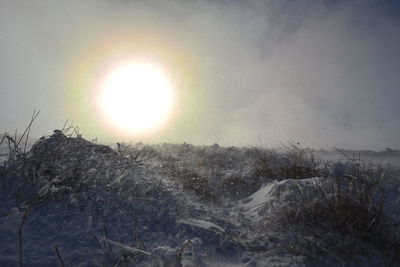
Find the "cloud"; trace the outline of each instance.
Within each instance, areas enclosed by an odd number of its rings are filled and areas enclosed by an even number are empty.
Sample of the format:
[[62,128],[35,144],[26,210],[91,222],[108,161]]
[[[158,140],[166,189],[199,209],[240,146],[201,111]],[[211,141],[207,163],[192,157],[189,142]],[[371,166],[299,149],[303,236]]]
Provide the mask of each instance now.
[[[140,31],[161,35],[177,44],[183,55],[190,55],[198,86],[192,86],[189,76],[181,85],[186,91],[195,90],[197,99],[195,115],[177,117],[182,120],[160,136],[149,141],[161,141],[205,143],[218,142],[227,145],[257,145],[260,138],[266,145],[288,140],[300,142],[306,146],[323,147],[339,146],[380,149],[389,146],[395,147],[398,142],[394,133],[400,130],[398,98],[400,74],[399,62],[400,32],[398,15],[399,5],[390,1],[276,1],[211,1],[207,0],[191,1],[4,1],[0,3],[0,66],[3,83],[0,104],[0,124],[8,130],[21,126],[35,107],[43,110],[37,125],[36,135],[46,133],[62,125],[64,120],[72,116],[64,106],[70,92],[65,82],[67,69],[80,55],[77,51],[89,51],[96,48],[99,36],[114,38],[117,32],[133,35]],[[95,125],[80,125],[84,133]],[[14,111],[14,116],[9,116],[10,111]]]

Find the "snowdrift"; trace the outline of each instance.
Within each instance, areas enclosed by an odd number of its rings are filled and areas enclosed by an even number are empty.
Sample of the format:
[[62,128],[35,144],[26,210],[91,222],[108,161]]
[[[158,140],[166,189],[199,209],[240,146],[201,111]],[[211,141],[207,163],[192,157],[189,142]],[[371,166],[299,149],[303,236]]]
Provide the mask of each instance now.
[[[0,266],[232,266],[276,266],[369,265],[396,265],[396,238],[391,239],[390,247],[383,245],[373,238],[369,240],[345,231],[341,228],[345,222],[316,220],[311,214],[324,216],[340,210],[331,205],[343,205],[338,200],[344,195],[354,194],[345,200],[357,204],[358,197],[355,183],[336,182],[326,177],[274,180],[267,174],[282,173],[298,174],[299,167],[284,172],[281,164],[275,173],[271,162],[268,168],[261,164],[254,150],[233,148],[209,147],[196,147],[189,145],[172,145],[111,148],[79,138],[68,137],[56,130],[52,136],[40,139],[27,154],[22,155],[11,165],[1,169],[0,200]],[[383,217],[372,212],[377,198],[371,198],[371,209],[360,215],[376,214],[365,229],[369,234]],[[391,201],[393,209],[386,211],[394,214],[397,184],[391,184]],[[312,169],[306,166],[299,169],[308,173]],[[354,251],[345,250],[354,245]]]

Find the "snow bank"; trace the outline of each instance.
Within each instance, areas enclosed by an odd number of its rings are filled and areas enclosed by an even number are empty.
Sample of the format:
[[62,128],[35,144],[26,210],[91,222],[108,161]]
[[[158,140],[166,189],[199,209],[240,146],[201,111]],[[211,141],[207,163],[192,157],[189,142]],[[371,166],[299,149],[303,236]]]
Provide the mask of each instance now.
[[239,202],[239,206],[247,216],[251,217],[254,220],[260,220],[267,215],[270,215],[274,213],[280,213],[282,209],[292,206],[301,201],[310,201],[316,196],[315,193],[320,190],[320,186],[323,186],[325,178],[315,177],[299,180],[290,179],[272,182],[264,186],[247,198]]
[[[52,136],[40,139],[32,148],[28,154],[4,173],[0,173],[0,266],[17,266],[20,259],[23,266],[58,266],[62,260],[66,266],[169,266],[197,267],[214,266],[316,266],[337,265],[340,261],[322,249],[311,243],[309,236],[301,232],[294,233],[277,225],[271,225],[274,219],[300,203],[312,202],[330,183],[323,178],[291,179],[266,183],[269,177],[261,177],[250,166],[252,162],[246,149],[211,147],[195,147],[187,144],[155,146],[145,151],[136,150],[128,151],[114,150],[109,147],[89,142],[81,138],[69,138],[56,131]],[[317,260],[310,264],[310,255],[300,253],[292,244],[303,244]],[[209,193],[225,201],[208,201],[201,198]],[[346,240],[338,233],[328,233],[340,240]],[[375,258],[376,266],[385,261]],[[368,262],[364,259],[355,263]]]

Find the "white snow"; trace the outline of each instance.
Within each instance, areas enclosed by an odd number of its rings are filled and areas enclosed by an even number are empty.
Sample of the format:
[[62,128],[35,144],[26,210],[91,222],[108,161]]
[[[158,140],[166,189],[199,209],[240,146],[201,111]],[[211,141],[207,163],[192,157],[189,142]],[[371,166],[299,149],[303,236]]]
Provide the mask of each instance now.
[[226,231],[221,227],[214,223],[208,221],[196,219],[180,219],[176,222],[179,223],[190,225],[208,230],[213,231],[217,230],[223,233]]
[[265,206],[271,206],[274,212],[278,212],[277,209],[288,206],[297,201],[302,201],[310,198],[311,193],[317,190],[317,186],[321,186],[323,183],[323,178],[317,177],[302,179],[290,179],[279,181],[274,181],[265,185],[246,199],[239,202],[238,205],[246,215],[256,220],[262,219],[259,213],[261,210],[265,210]]
[[[128,266],[155,266],[212,267],[235,266],[239,267],[264,266],[307,266],[308,255],[301,254],[288,245],[293,239],[308,240],[299,233],[295,234],[289,229],[279,229],[266,224],[267,219],[278,217],[281,212],[299,203],[313,200],[316,191],[327,185],[324,178],[290,179],[268,182],[270,177],[261,177],[263,185],[258,184],[244,197],[229,198],[236,195],[221,186],[226,179],[230,182],[224,185],[240,191],[252,177],[252,162],[246,149],[233,148],[225,150],[217,146],[207,147],[197,147],[189,145],[159,145],[141,150],[140,163],[134,160],[136,151],[130,156],[114,151],[107,147],[92,144],[82,139],[70,139],[60,136],[53,136],[41,141],[30,154],[23,171],[20,176],[0,177],[0,266],[17,266],[17,253],[16,243],[18,230],[21,226],[23,266],[57,266],[59,260],[54,249],[56,245],[66,266],[115,266],[119,262]],[[319,259],[317,266],[335,266],[339,261],[314,245],[312,254]],[[370,261],[376,265],[382,264],[381,253],[371,259],[353,259],[356,267]],[[200,200],[204,193],[216,193],[217,201]],[[27,211],[27,207],[38,197],[44,200]],[[194,192],[190,186],[198,186],[201,190]],[[397,186],[393,196],[399,201]],[[372,255],[369,249],[364,255]],[[26,213],[26,221],[21,224]]]

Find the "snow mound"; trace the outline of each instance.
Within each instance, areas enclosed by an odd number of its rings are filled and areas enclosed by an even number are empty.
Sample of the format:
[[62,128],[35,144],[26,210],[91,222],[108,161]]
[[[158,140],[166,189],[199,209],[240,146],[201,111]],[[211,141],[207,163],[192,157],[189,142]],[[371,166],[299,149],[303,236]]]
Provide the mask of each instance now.
[[319,187],[325,184],[324,179],[325,178],[316,177],[299,180],[300,179],[290,179],[279,181],[275,181],[264,186],[247,198],[239,202],[239,208],[241,208],[245,214],[256,221],[261,219],[267,215],[273,213],[280,213],[281,209],[296,205],[298,202],[307,200],[310,201],[316,196],[315,192],[319,191]]
[[[342,262],[342,252],[329,251],[326,246],[333,242],[346,240],[342,233],[334,231],[328,233],[311,225],[312,232],[294,228],[289,228],[278,219],[292,216],[292,211],[324,206],[307,205],[331,199],[330,190],[335,189],[329,179],[320,177],[271,181],[266,172],[255,172],[254,159],[246,161],[248,151],[235,148],[223,149],[217,146],[199,148],[189,145],[166,145],[128,151],[116,150],[78,138],[69,138],[56,130],[52,136],[40,139],[31,149],[7,169],[3,168],[0,176],[0,266],[165,266],[201,267],[210,266],[321,266],[337,265]],[[394,204],[398,203],[398,191],[393,193]],[[208,196],[215,196],[218,201],[208,201]],[[310,255],[314,256],[315,264],[309,264]],[[364,263],[370,259],[360,260],[354,261]],[[318,236],[328,236],[323,240]]]

